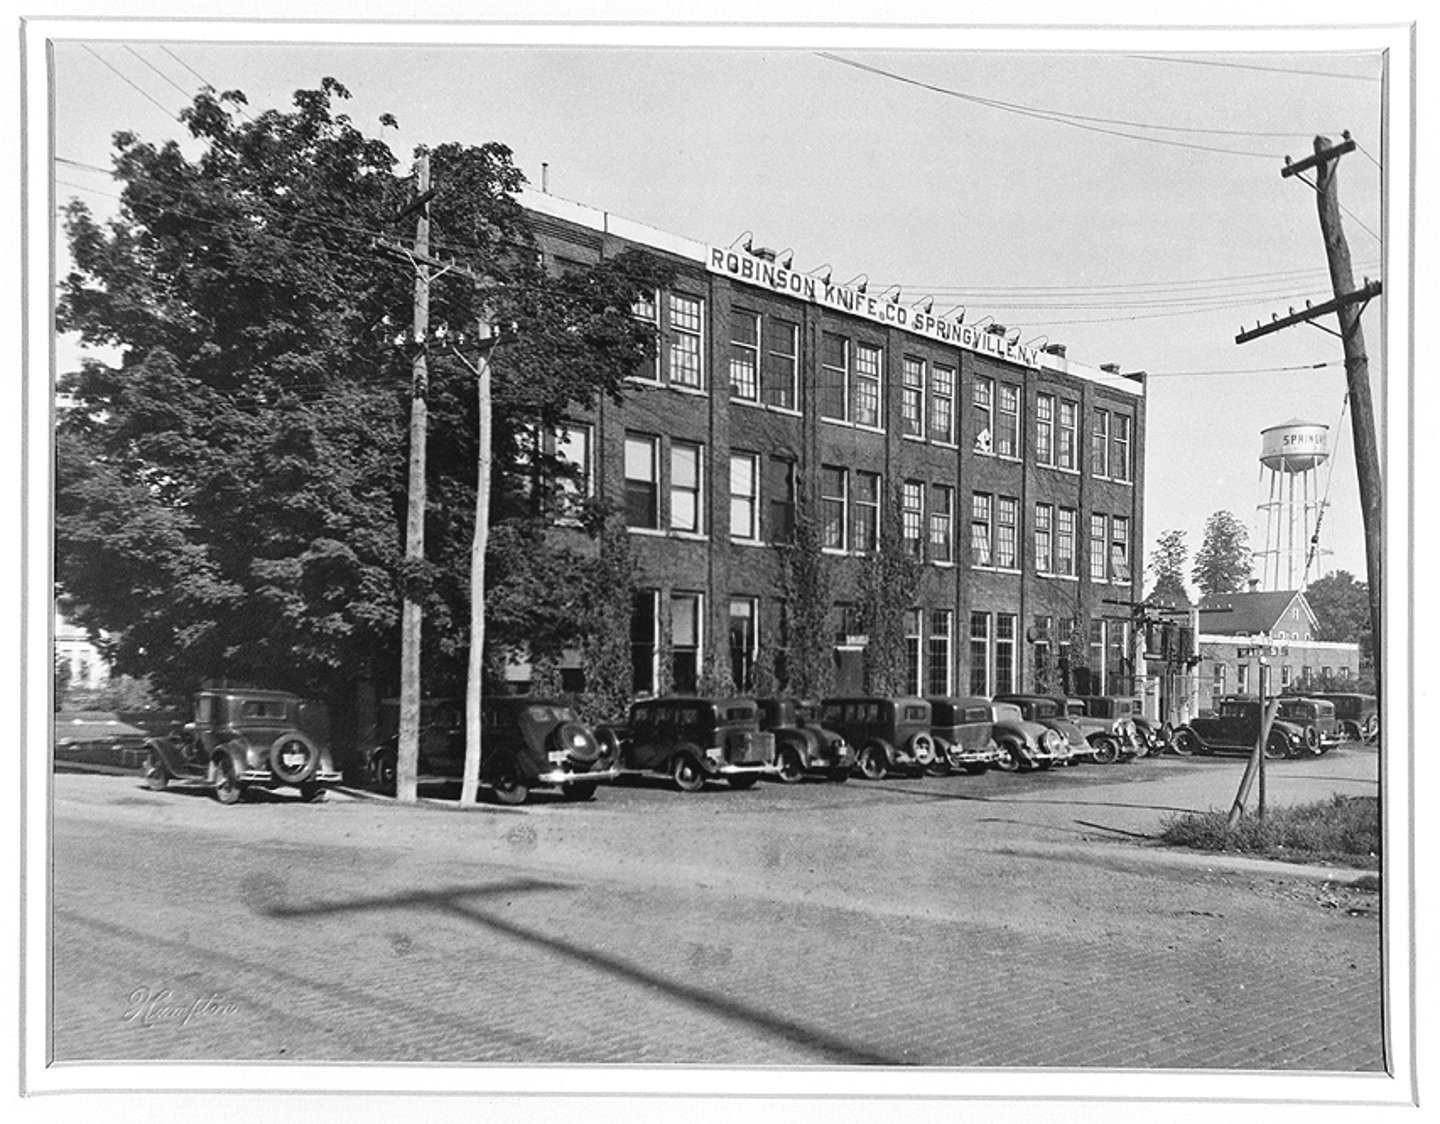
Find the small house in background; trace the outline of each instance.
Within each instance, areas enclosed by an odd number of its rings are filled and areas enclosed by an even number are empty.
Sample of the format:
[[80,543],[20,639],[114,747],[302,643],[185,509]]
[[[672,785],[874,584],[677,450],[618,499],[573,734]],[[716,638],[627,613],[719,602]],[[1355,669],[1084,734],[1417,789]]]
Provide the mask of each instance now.
[[1253,591],[1205,595],[1199,605],[1199,707],[1207,710],[1226,694],[1259,694],[1259,660],[1262,656],[1271,669],[1266,687],[1268,693],[1310,689],[1342,689],[1359,678],[1361,654],[1357,643],[1316,640],[1318,622],[1302,591]]
[[72,689],[91,690],[100,688],[109,682],[111,675],[110,665],[92,640],[88,631],[68,620],[58,599],[54,609],[54,656],[57,675],[64,669],[68,676],[68,686]]

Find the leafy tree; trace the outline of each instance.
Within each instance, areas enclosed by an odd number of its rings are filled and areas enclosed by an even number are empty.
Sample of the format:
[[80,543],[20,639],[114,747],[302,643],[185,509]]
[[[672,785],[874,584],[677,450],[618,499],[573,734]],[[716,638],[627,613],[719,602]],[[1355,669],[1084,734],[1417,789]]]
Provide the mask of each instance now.
[[864,653],[864,673],[867,693],[879,696],[895,696],[907,693],[905,618],[915,603],[923,568],[918,552],[924,540],[906,540],[903,533],[901,495],[897,488],[885,509],[880,524],[876,547],[864,557],[860,575],[861,618],[868,640]]
[[780,558],[780,584],[783,615],[783,650],[786,673],[785,693],[802,698],[822,698],[832,693],[834,684],[833,642],[830,633],[832,586],[828,561],[823,554],[819,530],[807,505],[797,505],[792,542],[775,546]]
[[624,720],[634,692],[630,634],[634,589],[634,565],[628,534],[622,519],[613,515],[603,521],[596,564],[590,568],[583,602],[581,654],[586,686],[578,701],[582,716],[593,722]]
[[1349,572],[1341,570],[1311,582],[1305,591],[1305,597],[1317,619],[1319,640],[1359,643],[1363,659],[1373,660],[1373,640],[1367,583],[1359,581]]
[[[366,137],[334,106],[349,93],[329,78],[295,95],[293,108],[241,120],[242,93],[202,91],[182,116],[202,151],[191,161],[174,142],[156,147],[125,131],[116,135],[115,172],[123,191],[117,217],[102,226],[80,202],[70,203],[64,219],[75,269],[61,282],[57,324],[86,343],[121,349],[115,366],[89,359],[60,385],[74,406],[63,412],[56,437],[56,567],[83,624],[114,634],[116,670],[150,676],[159,691],[185,694],[203,677],[220,675],[328,694],[355,676],[389,678],[396,663],[401,589],[409,582],[425,599],[429,688],[445,691],[461,678],[468,641],[468,561],[473,522],[478,398],[471,368],[441,342],[409,342],[391,325],[409,323],[413,272],[374,251],[374,236],[404,233],[389,224],[413,193],[384,142]],[[434,252],[461,259],[491,280],[483,288],[452,271],[432,286],[432,321],[459,330],[485,318],[508,328],[492,352],[496,473],[486,639],[498,650],[533,644],[543,656],[577,640],[568,566],[584,567],[587,555],[549,543],[543,518],[554,486],[555,459],[532,454],[523,473],[513,468],[566,413],[621,394],[624,378],[655,347],[648,331],[628,313],[635,296],[665,282],[668,273],[645,255],[627,254],[556,279],[543,274],[515,194],[524,180],[503,144],[435,148]],[[431,428],[426,563],[406,569],[403,554],[411,347],[429,346]]]
[[1183,530],[1171,530],[1162,533],[1158,538],[1148,566],[1155,582],[1148,599],[1166,603],[1187,604],[1189,599],[1184,576],[1185,567],[1188,559],[1188,551]]
[[1203,543],[1196,555],[1191,577],[1203,594],[1210,595],[1240,591],[1251,576],[1252,554],[1249,547],[1247,528],[1229,511],[1220,511],[1211,515],[1206,523]]

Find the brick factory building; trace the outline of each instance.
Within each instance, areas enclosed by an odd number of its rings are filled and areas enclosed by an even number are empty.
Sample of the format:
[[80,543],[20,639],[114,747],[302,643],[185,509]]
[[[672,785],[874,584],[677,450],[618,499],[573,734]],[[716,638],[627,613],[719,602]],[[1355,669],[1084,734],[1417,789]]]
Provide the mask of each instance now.
[[926,560],[918,597],[905,619],[911,690],[925,694],[985,694],[1032,689],[1158,695],[1161,670],[1146,665],[1132,607],[1141,598],[1145,380],[1069,360],[1062,346],[1030,347],[998,325],[974,326],[898,297],[799,272],[770,251],[707,246],[542,193],[522,196],[547,266],[558,271],[641,247],[675,266],[674,284],[635,309],[658,328],[659,354],[619,405],[608,400],[558,435],[556,452],[576,466],[588,492],[624,510],[638,567],[632,636],[635,692],[694,690],[707,660],[728,659],[738,688],[750,688],[758,653],[783,635],[777,544],[790,540],[798,501],[806,499],[833,567],[835,666],[839,691],[858,691],[864,643],[856,618],[860,560],[876,543],[883,505],[900,503],[904,536]]

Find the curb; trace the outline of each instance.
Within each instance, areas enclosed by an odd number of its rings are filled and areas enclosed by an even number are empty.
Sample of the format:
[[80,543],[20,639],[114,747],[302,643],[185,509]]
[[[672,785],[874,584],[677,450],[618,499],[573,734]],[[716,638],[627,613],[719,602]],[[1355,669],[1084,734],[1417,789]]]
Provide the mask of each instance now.
[[1377,890],[1382,882],[1382,872],[1349,867],[1336,867],[1288,862],[1229,853],[1190,851],[1152,846],[1068,845],[1028,844],[998,848],[996,853],[1034,858],[1062,858],[1113,867],[1165,866],[1202,873],[1226,873],[1255,875],[1280,879],[1301,880]]

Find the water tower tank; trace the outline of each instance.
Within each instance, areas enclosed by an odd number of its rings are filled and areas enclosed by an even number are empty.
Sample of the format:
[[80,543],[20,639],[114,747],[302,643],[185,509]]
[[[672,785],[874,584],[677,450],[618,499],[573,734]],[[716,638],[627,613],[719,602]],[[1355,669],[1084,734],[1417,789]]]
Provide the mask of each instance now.
[[1285,423],[1262,430],[1262,446],[1261,461],[1266,467],[1278,472],[1295,473],[1306,472],[1319,466],[1329,458],[1328,426],[1293,419]]

